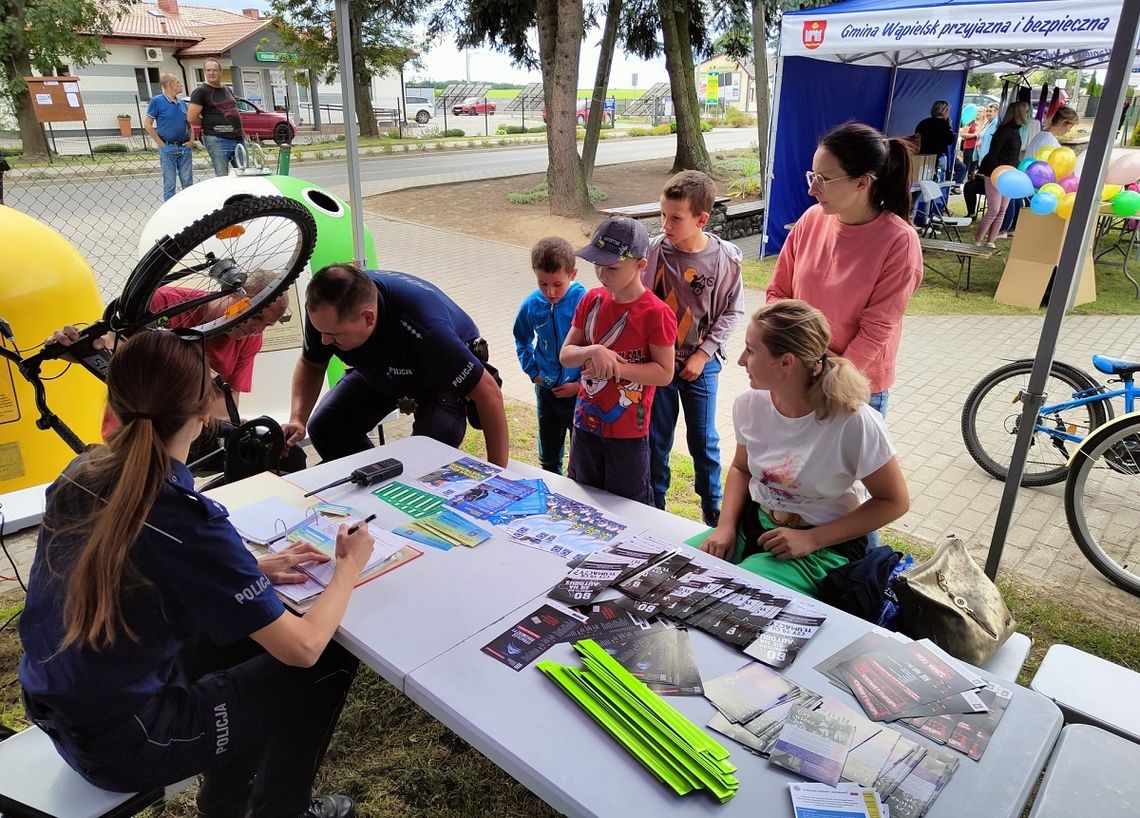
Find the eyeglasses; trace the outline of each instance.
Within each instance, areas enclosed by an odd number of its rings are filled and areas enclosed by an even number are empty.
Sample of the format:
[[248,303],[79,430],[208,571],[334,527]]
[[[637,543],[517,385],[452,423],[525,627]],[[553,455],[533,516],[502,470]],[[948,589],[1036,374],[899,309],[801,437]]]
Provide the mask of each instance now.
[[809,191],[813,186],[822,189],[831,182],[844,180],[852,178],[850,175],[828,179],[821,175],[813,171],[806,171],[805,176]]

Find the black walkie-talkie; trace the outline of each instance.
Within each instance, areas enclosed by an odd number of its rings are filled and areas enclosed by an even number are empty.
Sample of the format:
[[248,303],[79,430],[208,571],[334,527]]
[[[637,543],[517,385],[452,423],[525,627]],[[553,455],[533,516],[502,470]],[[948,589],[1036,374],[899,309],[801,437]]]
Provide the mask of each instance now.
[[303,496],[308,497],[324,490],[350,482],[360,486],[369,486],[400,475],[403,471],[402,461],[392,458],[387,458],[376,463],[361,467],[352,471],[349,476],[308,492]]

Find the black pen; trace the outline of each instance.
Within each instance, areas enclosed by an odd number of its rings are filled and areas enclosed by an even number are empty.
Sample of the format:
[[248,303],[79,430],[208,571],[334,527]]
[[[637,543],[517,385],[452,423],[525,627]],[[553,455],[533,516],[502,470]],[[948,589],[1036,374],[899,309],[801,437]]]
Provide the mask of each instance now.
[[377,514],[373,513],[366,518],[354,524],[348,529],[347,534],[350,535],[354,534],[360,527],[367,524],[376,518]]

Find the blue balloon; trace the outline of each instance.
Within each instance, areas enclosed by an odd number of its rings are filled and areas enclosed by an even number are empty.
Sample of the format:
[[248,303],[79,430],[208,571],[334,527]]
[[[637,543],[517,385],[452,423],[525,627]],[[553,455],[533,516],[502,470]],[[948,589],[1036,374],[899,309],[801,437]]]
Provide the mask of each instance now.
[[978,109],[977,105],[971,103],[964,106],[962,110],[960,122],[963,127],[974,121],[977,115]]
[[1029,158],[1024,159],[1017,165],[1017,169],[1024,172],[1035,162],[1039,161],[1032,157],[1027,157]]
[[1010,169],[998,176],[997,185],[999,193],[1003,196],[1011,198],[1021,198],[1032,197],[1035,192],[1034,186],[1025,172],[1015,169]]
[[1048,215],[1054,212],[1058,205],[1058,197],[1052,192],[1045,191],[1036,193],[1032,198],[1030,202],[1030,208],[1033,213],[1040,215]]

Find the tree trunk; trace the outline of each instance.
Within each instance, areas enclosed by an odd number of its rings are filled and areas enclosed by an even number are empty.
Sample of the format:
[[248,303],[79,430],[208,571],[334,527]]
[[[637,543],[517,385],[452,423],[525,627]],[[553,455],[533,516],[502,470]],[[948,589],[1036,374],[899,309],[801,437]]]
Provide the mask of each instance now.
[[575,112],[576,108],[579,57],[584,25],[583,0],[538,0],[536,13],[544,94],[548,115],[548,166],[547,177],[550,213],[562,216],[580,216],[592,211],[582,164],[577,149]]
[[606,21],[600,46],[596,77],[583,146],[582,160],[586,182],[591,181],[600,133],[615,47],[622,0],[609,0]]
[[672,99],[677,126],[677,146],[672,172],[695,170],[711,173],[711,164],[700,128],[700,112],[696,89],[695,72],[689,28],[689,10],[685,0],[658,0],[663,35],[666,69],[670,79]]
[[756,110],[759,160],[762,174],[766,172],[766,159],[768,152],[767,142],[769,130],[770,104],[768,88],[768,69],[766,43],[766,29],[765,10],[763,0],[752,0],[752,13],[754,72],[754,91],[756,103]]
[[373,109],[373,102],[371,98],[371,74],[365,61],[361,30],[363,24],[362,13],[364,3],[350,3],[350,17],[354,98],[360,137],[377,137],[379,133],[377,118]]
[[[49,158],[49,150],[43,128],[37,121],[26,84],[21,82],[22,90],[14,94],[12,100],[18,123],[23,151],[23,158],[30,160],[43,160]],[[32,76],[32,69],[27,51],[22,51],[14,60],[13,73],[19,77]]]

